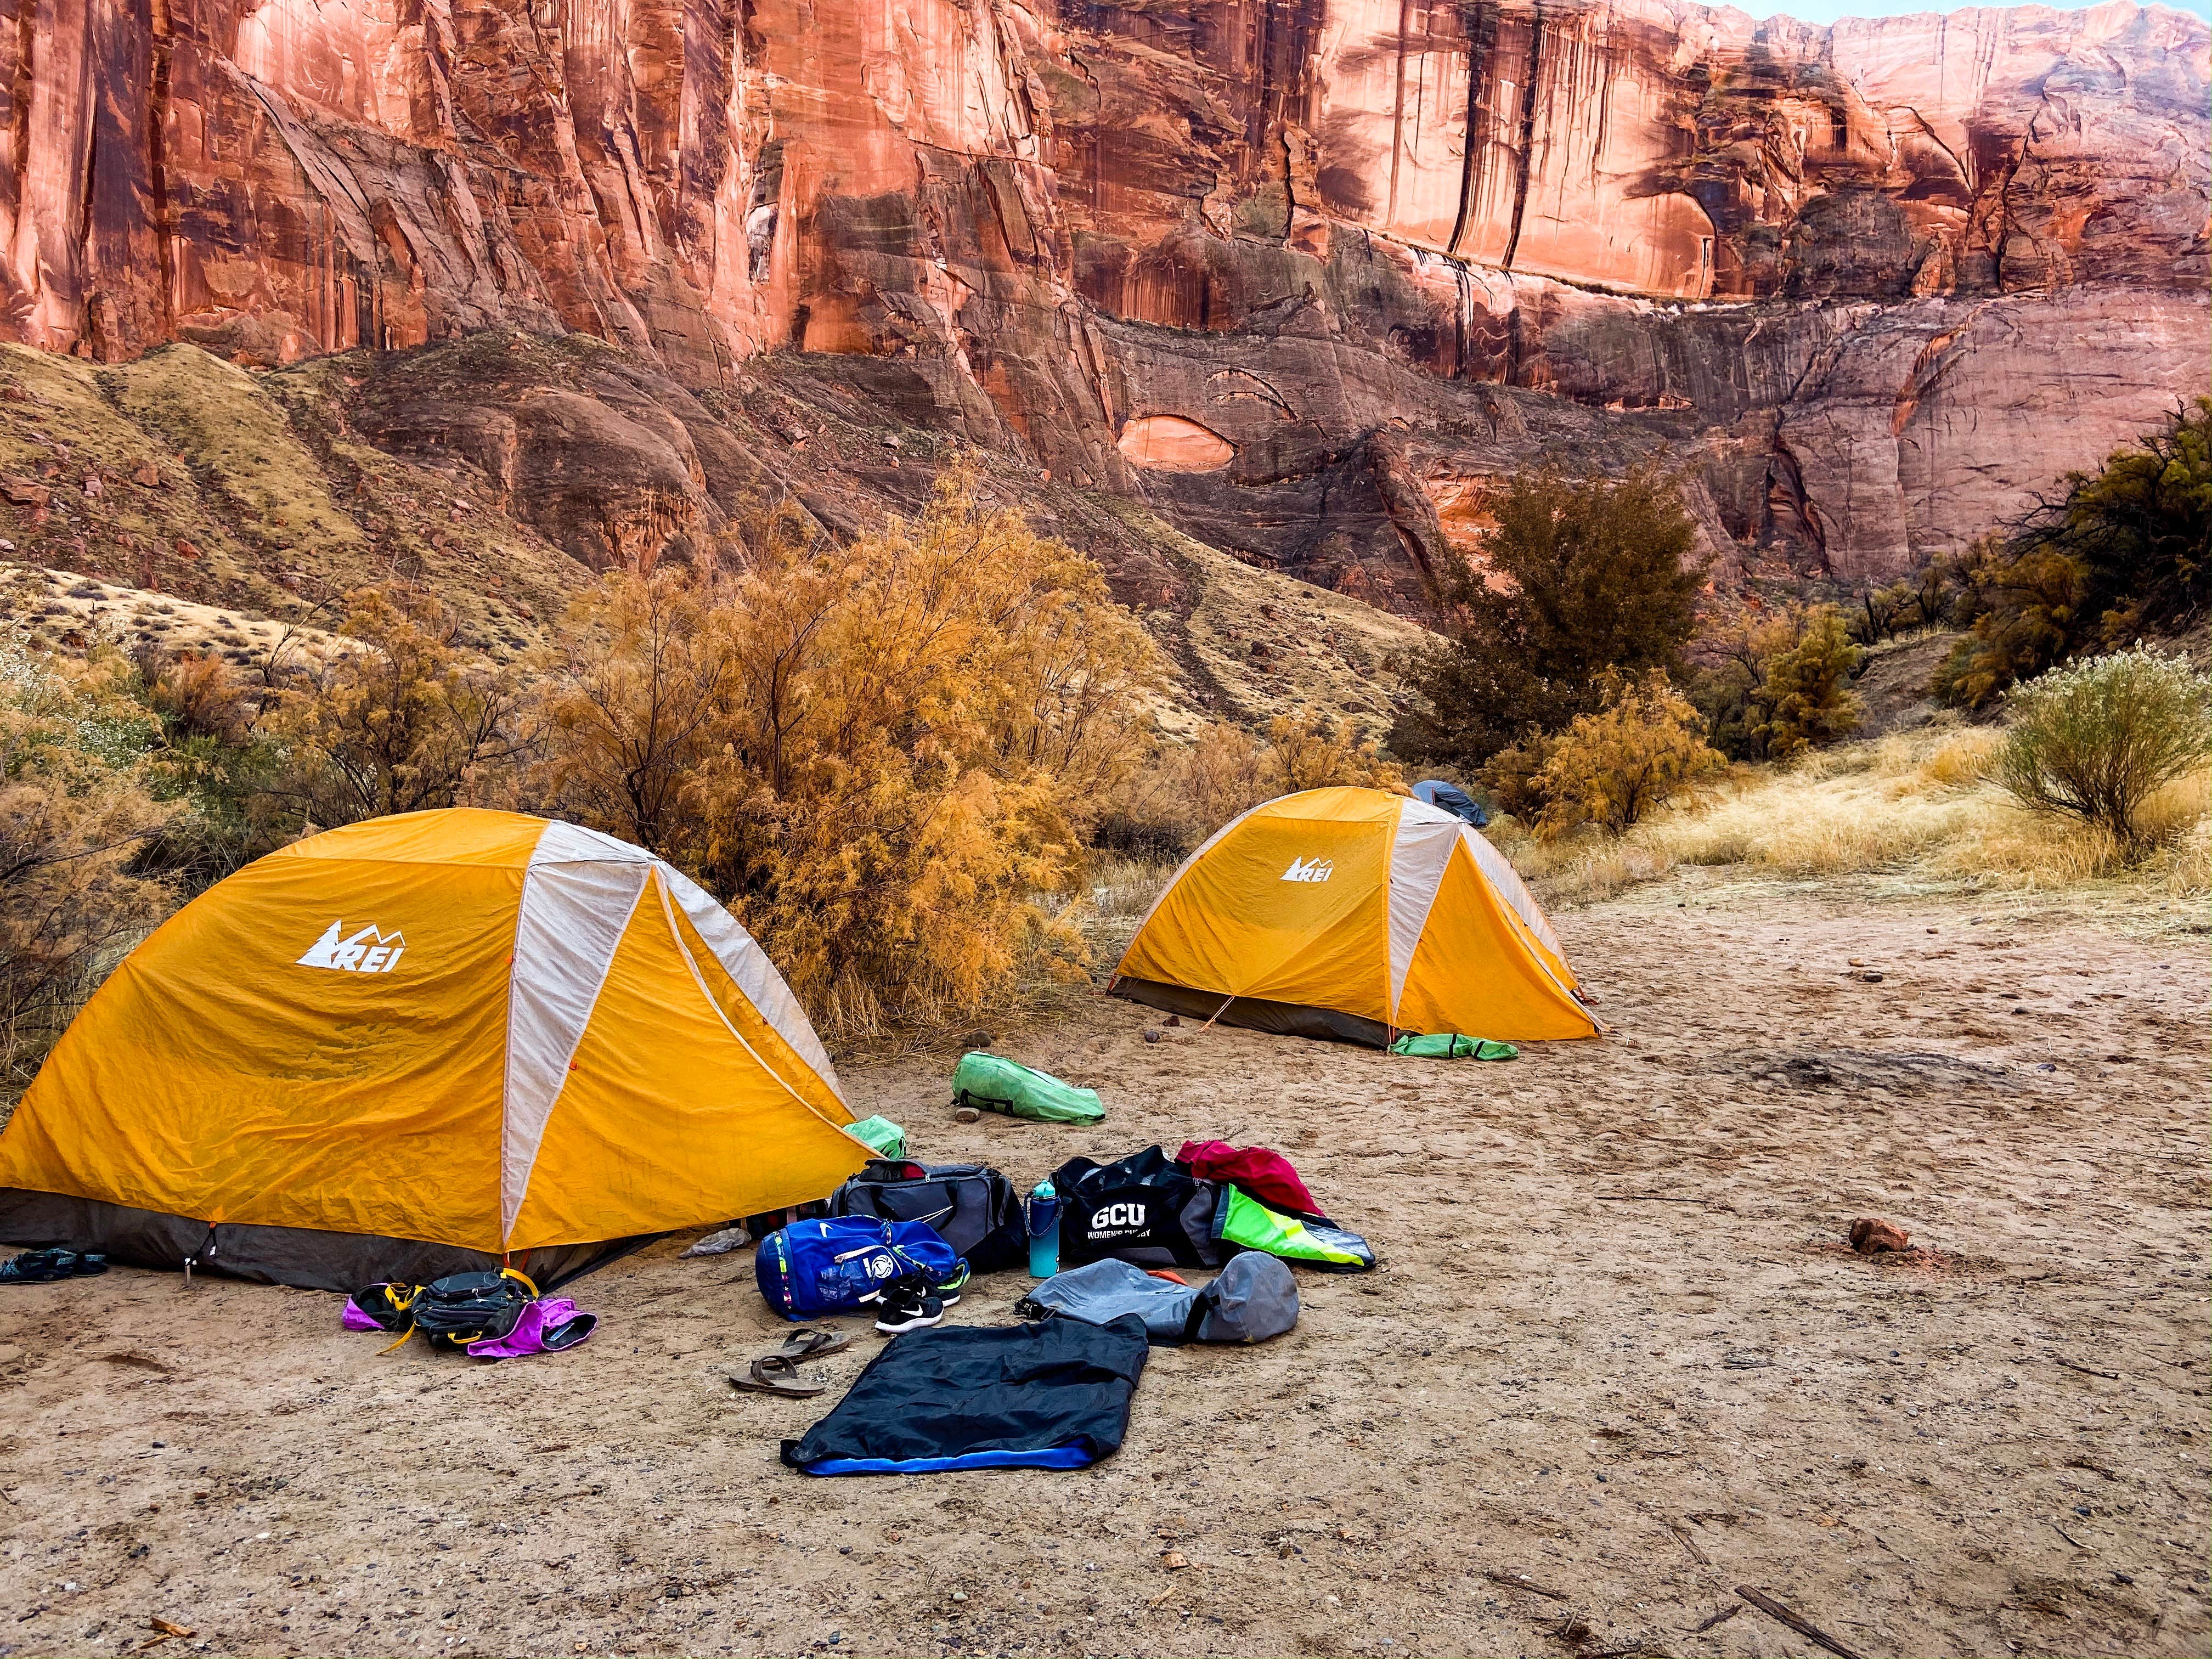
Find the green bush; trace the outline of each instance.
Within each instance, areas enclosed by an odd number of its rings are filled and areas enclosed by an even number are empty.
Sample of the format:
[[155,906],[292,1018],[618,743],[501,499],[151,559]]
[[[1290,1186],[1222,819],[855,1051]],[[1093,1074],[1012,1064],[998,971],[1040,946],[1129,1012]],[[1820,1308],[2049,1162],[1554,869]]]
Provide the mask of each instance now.
[[1717,630],[1709,647],[1716,660],[1698,677],[1694,696],[1708,721],[1711,740],[1724,754],[1739,759],[1779,760],[1847,735],[1858,726],[1862,708],[1850,683],[1866,657],[1865,649],[1852,641],[1843,613],[1832,604],[1806,609],[1792,605],[1770,618],[1747,617]]
[[2090,574],[2078,556],[2054,546],[2018,549],[1986,542],[1970,552],[1955,568],[1961,592],[1958,610],[1972,619],[1971,634],[1957,644],[1933,674],[1929,691],[1938,702],[1978,710],[1990,705],[2013,684],[2063,659],[2085,631],[2082,619]]
[[2212,398],[2171,414],[2166,428],[2113,453],[2097,473],[2069,473],[2063,495],[2037,508],[2004,543],[1979,548],[1956,566],[1954,613],[1972,629],[1938,672],[1931,688],[1940,699],[1976,708],[1985,707],[2012,685],[2080,650],[2123,647],[2151,631],[2185,629],[2212,609]]
[[1553,732],[1601,704],[1601,684],[1607,672],[1675,671],[1695,625],[1695,604],[1705,577],[1692,523],[1670,477],[1641,467],[1618,479],[1549,469],[1512,477],[1494,503],[1495,526],[1477,557],[1449,580],[1443,598],[1456,623],[1452,637],[1416,655],[1407,672],[1418,700],[1390,734],[1392,750],[1407,761],[1474,768],[1531,732]]
[[1865,650],[1850,641],[1841,612],[1833,605],[1821,605],[1805,614],[1797,641],[1769,659],[1766,669],[1761,738],[1767,757],[1784,759],[1806,748],[1832,742],[1856,729],[1862,708],[1849,684],[1865,658]]
[[2207,754],[2206,709],[2212,680],[2182,660],[2138,650],[2083,659],[2046,673],[2013,695],[2014,718],[1992,775],[2033,811],[2072,815],[2106,830],[2129,852],[2142,852],[2148,840],[2139,826],[2138,811],[2152,794],[2197,764]]
[[1553,738],[1528,740],[1501,753],[1484,781],[1526,821],[1532,811],[1538,836],[1550,841],[1587,823],[1618,834],[1725,766],[1724,759],[1705,742],[1698,711],[1656,670],[1642,677],[1607,676],[1602,687],[1604,707],[1577,717]]

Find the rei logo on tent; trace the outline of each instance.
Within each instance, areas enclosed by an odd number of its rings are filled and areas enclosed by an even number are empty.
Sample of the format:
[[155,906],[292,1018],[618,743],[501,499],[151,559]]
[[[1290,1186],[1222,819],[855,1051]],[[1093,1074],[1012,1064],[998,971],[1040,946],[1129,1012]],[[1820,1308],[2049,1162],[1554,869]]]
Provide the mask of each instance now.
[[1289,882],[1326,883],[1333,873],[1333,860],[1316,859],[1303,860],[1296,858],[1279,879]]
[[297,961],[295,965],[349,972],[387,973],[395,968],[406,946],[404,933],[396,931],[386,936],[372,923],[349,937],[342,938],[343,924],[334,921],[322,936]]

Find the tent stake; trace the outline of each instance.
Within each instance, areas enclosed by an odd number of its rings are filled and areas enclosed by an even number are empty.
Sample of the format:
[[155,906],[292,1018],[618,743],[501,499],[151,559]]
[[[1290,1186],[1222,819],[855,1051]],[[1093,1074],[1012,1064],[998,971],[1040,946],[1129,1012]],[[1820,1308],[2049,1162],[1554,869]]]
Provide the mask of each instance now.
[[1236,999],[1236,994],[1232,993],[1216,1011],[1214,1015],[1209,1018],[1200,1029],[1201,1032],[1212,1027],[1215,1023],[1233,1002]]

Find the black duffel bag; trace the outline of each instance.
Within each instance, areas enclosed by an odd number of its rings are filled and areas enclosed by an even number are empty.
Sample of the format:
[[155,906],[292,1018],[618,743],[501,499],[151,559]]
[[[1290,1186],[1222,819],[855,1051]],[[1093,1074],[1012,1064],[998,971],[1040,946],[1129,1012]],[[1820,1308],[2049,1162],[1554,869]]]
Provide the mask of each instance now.
[[1225,1247],[1212,1236],[1212,1222],[1220,1192],[1217,1183],[1197,1179],[1155,1146],[1107,1165],[1079,1157],[1055,1170],[1051,1179],[1061,1205],[1060,1266],[1068,1267],[1111,1257],[1139,1266],[1216,1267],[1237,1247]]
[[997,1170],[977,1164],[926,1165],[902,1159],[874,1159],[838,1188],[830,1200],[831,1214],[924,1223],[938,1233],[977,1273],[991,1272],[1027,1262],[1027,1235],[1020,1199],[1008,1179]]

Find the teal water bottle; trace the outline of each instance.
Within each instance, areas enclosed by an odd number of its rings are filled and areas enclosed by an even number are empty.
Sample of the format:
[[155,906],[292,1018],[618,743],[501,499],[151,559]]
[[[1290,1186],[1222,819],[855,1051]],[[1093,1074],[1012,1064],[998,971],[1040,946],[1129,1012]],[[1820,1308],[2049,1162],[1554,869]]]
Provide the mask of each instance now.
[[1058,1270],[1060,1203],[1054,1188],[1048,1176],[1034,1188],[1024,1206],[1029,1243],[1029,1266],[1032,1278],[1041,1279],[1052,1277]]

